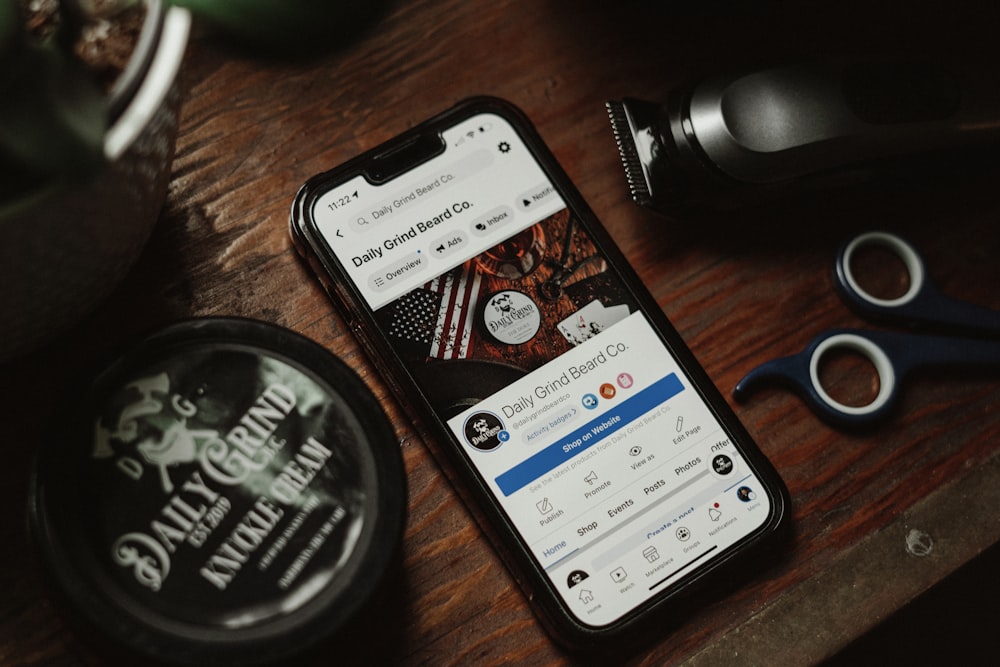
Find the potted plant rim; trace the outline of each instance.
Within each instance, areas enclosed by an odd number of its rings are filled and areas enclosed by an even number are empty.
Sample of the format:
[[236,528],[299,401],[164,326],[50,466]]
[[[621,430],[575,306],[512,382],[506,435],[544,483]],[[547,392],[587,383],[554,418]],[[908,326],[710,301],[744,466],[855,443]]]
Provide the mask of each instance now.
[[[381,14],[387,2],[311,0],[0,0],[0,286],[0,364],[19,356],[72,326],[112,292],[136,261],[160,213],[166,193],[174,151],[182,92],[177,81],[190,35],[193,16],[203,19],[213,32],[241,45],[242,50],[284,56],[315,55],[343,43]],[[102,86],[80,50],[89,31],[104,29],[124,16],[136,24],[127,58],[114,78]],[[55,6],[56,19],[39,30],[30,20],[44,4]]]
[[189,36],[191,19],[188,10],[165,6],[163,0],[141,0],[141,23],[125,67],[105,92],[94,87],[76,59],[64,56],[63,35],[52,34],[34,43],[21,30],[18,0],[0,0],[2,71],[0,75],[0,166],[5,174],[0,189],[0,328],[0,362],[14,357],[63,330],[107,296],[133,264],[150,233],[165,197],[176,136],[180,98],[177,80]]

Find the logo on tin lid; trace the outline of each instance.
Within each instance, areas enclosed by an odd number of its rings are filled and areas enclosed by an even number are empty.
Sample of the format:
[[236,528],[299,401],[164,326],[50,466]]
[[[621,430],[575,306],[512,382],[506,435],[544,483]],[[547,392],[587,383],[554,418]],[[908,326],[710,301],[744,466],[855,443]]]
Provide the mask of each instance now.
[[171,380],[166,371],[128,383],[116,396],[123,402],[109,426],[99,419],[95,425],[93,459],[115,458],[116,450],[132,448],[135,455],[116,457],[116,467],[135,481],[142,477],[144,465],[154,467],[158,472],[163,492],[170,495],[176,488],[170,472],[184,464],[200,461],[211,478],[227,484],[241,483],[253,466],[243,466],[243,473],[237,480],[228,473],[218,473],[213,462],[232,450],[247,449],[247,444],[253,440],[255,457],[262,464],[272,459],[275,451],[260,446],[275,430],[280,422],[295,408],[297,398],[291,388],[274,382],[264,390],[254,405],[229,433],[221,433],[215,429],[191,427],[188,420],[197,416],[199,410],[190,400],[171,390]]
[[40,449],[33,479],[36,494],[29,513],[31,530],[52,581],[111,643],[136,654],[139,662],[190,664],[296,664],[302,654],[339,635],[384,581],[402,530],[405,511],[404,470],[392,427],[363,383],[344,363],[310,340],[271,324],[232,318],[209,318],[175,324],[149,336],[96,374],[65,408],[66,414]]
[[530,341],[537,333],[541,324],[541,313],[536,303],[524,293],[513,290],[505,290],[492,295],[487,300],[482,316],[486,331],[497,341],[505,344],[518,345]]

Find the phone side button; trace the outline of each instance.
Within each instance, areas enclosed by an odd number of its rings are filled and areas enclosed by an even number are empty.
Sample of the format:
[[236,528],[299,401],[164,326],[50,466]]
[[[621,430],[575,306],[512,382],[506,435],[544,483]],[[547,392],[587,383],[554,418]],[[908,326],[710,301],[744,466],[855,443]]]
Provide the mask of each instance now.
[[306,262],[312,272],[326,292],[332,296],[332,281],[329,277],[325,268],[313,252],[312,253],[296,243],[296,248],[301,256]]
[[388,385],[389,390],[398,401],[405,406],[407,405],[406,398],[407,394],[402,384],[395,380],[393,370],[385,360],[380,352],[367,334],[364,323],[352,318],[347,321],[347,326],[361,346],[363,351],[379,372],[379,378]]

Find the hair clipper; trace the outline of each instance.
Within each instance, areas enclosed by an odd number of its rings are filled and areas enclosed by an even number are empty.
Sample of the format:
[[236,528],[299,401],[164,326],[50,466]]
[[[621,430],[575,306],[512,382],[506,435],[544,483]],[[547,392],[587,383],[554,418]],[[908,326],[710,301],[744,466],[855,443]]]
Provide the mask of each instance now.
[[[797,186],[814,189],[870,180],[888,172],[913,169],[918,157],[938,156],[944,151],[985,145],[1000,139],[1000,90],[993,81],[954,77],[945,67],[924,63],[809,63],[764,70],[744,75],[712,78],[673,93],[665,105],[634,99],[606,103],[633,200],[664,214],[694,208],[729,208],[770,198]],[[938,166],[954,166],[954,161],[936,161]]]

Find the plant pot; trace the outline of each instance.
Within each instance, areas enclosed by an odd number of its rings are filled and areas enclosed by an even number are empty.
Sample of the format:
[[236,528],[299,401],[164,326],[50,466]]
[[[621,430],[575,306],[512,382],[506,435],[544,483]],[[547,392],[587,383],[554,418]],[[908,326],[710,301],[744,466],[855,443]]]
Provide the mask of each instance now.
[[87,181],[69,186],[55,186],[0,207],[0,362],[17,357],[72,326],[110,294],[134,264],[158,218],[166,193],[177,132],[180,97],[177,81],[190,30],[190,14],[184,9],[163,7],[161,0],[147,0],[147,16],[133,56],[109,97],[112,121],[103,146],[108,165]]

